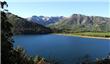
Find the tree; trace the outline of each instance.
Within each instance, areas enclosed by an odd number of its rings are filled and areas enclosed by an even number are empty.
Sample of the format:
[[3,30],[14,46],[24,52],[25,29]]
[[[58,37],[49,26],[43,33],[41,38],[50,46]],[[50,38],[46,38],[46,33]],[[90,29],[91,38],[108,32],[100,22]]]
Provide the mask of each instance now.
[[[5,11],[1,11],[1,64],[8,64],[6,63],[11,64],[12,64],[12,63],[10,58],[12,53],[13,47],[13,43],[12,45],[13,42],[12,37],[13,35],[11,29],[13,27],[11,23],[8,22],[8,17],[7,19],[6,12]],[[1,9],[2,8],[3,10],[5,5],[8,6],[7,3],[8,2],[3,1],[5,2],[1,2],[0,0]]]
[[6,1],[2,2],[0,1],[1,8],[3,9],[4,7],[5,4],[8,8],[8,5]]
[[26,55],[26,52],[25,54],[24,49],[20,48],[13,48],[13,42],[14,42],[12,38],[13,35],[12,30],[13,25],[12,24],[8,22],[7,13],[6,9],[5,11],[4,9],[4,5],[8,6],[7,2],[3,1],[5,2],[1,2],[0,0],[1,9],[2,7],[3,11],[1,11],[1,64],[34,64],[34,61],[32,57]]

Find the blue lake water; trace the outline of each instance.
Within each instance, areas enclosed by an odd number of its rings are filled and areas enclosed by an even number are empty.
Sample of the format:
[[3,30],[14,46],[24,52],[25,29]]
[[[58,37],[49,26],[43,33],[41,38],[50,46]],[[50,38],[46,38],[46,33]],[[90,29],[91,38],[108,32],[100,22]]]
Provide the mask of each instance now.
[[79,58],[80,59],[86,55],[89,55],[91,59],[97,58],[95,57],[101,58],[105,57],[110,51],[110,40],[102,39],[89,38],[85,38],[70,36],[57,35],[51,34],[47,34],[49,35],[20,35],[14,36],[15,43],[14,44],[15,48],[17,46],[19,46],[25,49],[29,55],[37,55],[42,56],[46,58],[49,58],[58,60],[63,64],[76,64],[74,63],[79,62]]

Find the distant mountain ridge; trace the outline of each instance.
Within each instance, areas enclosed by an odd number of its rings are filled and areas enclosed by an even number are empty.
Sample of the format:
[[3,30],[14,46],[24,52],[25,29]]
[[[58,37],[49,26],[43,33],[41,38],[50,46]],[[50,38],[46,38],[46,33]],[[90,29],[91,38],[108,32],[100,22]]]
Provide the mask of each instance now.
[[58,18],[58,16],[54,17],[40,16],[35,16],[35,15],[26,19],[29,21],[31,21],[45,26],[51,24],[56,23],[56,22],[61,20],[65,18],[63,16],[59,16]]
[[79,14],[73,14],[71,17],[67,18],[64,19],[60,21],[53,24],[49,25],[50,28],[55,30],[55,29],[59,31],[60,32],[70,32],[68,33],[77,32],[86,32],[84,31],[91,32],[110,32],[110,18],[97,16],[87,16]]

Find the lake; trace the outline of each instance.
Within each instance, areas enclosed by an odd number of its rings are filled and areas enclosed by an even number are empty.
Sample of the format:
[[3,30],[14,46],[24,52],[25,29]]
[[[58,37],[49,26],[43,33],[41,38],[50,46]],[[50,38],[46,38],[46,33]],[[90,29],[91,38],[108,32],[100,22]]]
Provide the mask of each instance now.
[[110,51],[110,40],[104,39],[87,38],[84,38],[72,36],[68,36],[58,35],[53,34],[49,34],[47,35],[18,35],[13,37],[15,41],[14,46],[17,47],[15,46],[19,46],[23,48],[24,48],[29,55],[37,55],[47,58],[54,59],[60,61],[60,64],[75,64],[81,60],[79,59],[83,59],[87,54],[90,59],[95,59],[96,57],[101,58],[105,57]]

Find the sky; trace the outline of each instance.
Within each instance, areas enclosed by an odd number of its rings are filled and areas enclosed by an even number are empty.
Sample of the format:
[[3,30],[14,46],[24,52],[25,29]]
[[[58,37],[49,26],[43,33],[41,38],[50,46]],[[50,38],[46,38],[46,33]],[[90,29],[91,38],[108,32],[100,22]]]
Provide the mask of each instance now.
[[89,16],[97,16],[110,17],[110,1],[108,0],[7,0],[9,6],[8,8],[9,12],[10,12],[24,18],[34,16],[32,15],[43,16],[63,16],[68,17],[72,15],[73,14],[81,14]]

